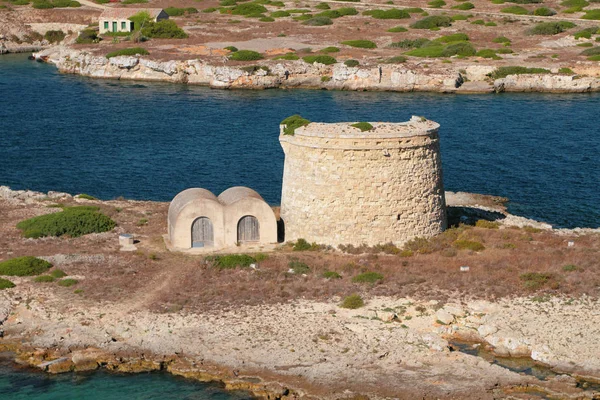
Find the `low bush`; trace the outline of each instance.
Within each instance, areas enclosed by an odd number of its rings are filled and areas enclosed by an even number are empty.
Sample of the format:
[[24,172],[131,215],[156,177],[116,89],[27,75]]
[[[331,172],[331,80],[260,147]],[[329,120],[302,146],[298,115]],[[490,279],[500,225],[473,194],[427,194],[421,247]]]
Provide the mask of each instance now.
[[61,286],[66,287],[70,287],[78,283],[78,281],[77,280],[68,278],[69,279],[65,279],[58,281],[58,285]]
[[534,10],[533,14],[537,16],[551,16],[556,15],[556,11],[546,7],[541,7]]
[[292,250],[295,251],[315,251],[321,249],[321,246],[313,242],[312,244],[308,242],[304,239],[303,238],[299,238],[293,246]]
[[150,38],[179,39],[187,38],[188,36],[174,21],[170,20],[162,20],[157,22],[147,22],[144,26],[141,31],[143,36]]
[[9,280],[2,278],[0,278],[0,290],[8,289],[11,288],[15,287],[15,284]]
[[230,60],[239,61],[253,61],[262,59],[263,57],[261,54],[255,51],[249,50],[239,50],[230,54],[229,57]]
[[430,40],[425,38],[421,38],[417,39],[406,39],[399,42],[395,42],[390,44],[390,48],[391,47],[406,49],[410,49],[419,48],[426,44],[430,42]]
[[67,274],[63,271],[59,269],[55,269],[50,272],[50,276],[54,277],[55,278],[61,278],[65,276],[67,276]]
[[561,68],[557,71],[561,74],[573,75],[575,74],[573,70],[567,67],[562,67],[564,68]]
[[588,42],[584,43],[580,43],[576,45],[579,47],[593,47],[593,44]]
[[374,10],[368,10],[362,13],[364,15],[368,15],[376,19],[407,19],[411,18],[410,14],[407,11],[398,9],[390,9],[384,10],[376,9]]
[[407,61],[407,58],[403,56],[395,56],[383,60],[382,63],[389,64],[398,64],[403,63]]
[[81,199],[92,200],[99,200],[96,197],[86,194],[83,193],[76,196],[77,197]]
[[48,30],[44,35],[44,39],[51,43],[57,43],[62,41],[66,36],[65,32],[61,30]]
[[402,26],[397,26],[392,28],[391,28],[387,30],[387,32],[396,33],[407,32],[408,30],[408,29]]
[[329,10],[330,8],[330,6],[326,3],[322,2],[315,6],[316,9],[325,10]]
[[469,10],[475,8],[474,4],[470,2],[464,2],[455,6],[451,7],[452,9],[461,10]]
[[476,25],[485,25],[485,21],[480,19],[478,20],[474,20],[476,21],[471,22],[471,24]]
[[534,272],[530,273],[520,274],[521,281],[523,281],[523,285],[528,289],[532,290],[536,290],[544,286],[552,277],[552,275],[548,273],[541,273]]
[[272,12],[270,15],[271,17],[275,18],[279,18],[288,17],[292,15],[288,12],[283,10],[277,10],[279,11]]
[[218,8],[213,7],[209,7],[204,9],[203,8],[202,13],[212,13],[218,10],[216,9]]
[[341,50],[337,47],[332,46],[328,47],[327,47],[320,50],[321,53],[335,53],[340,51]]
[[369,131],[373,129],[373,127],[370,123],[366,122],[359,122],[357,123],[351,125],[351,126],[359,129],[363,132],[365,131]]
[[310,64],[316,63],[320,63],[326,65],[331,65],[336,63],[337,61],[335,58],[327,55],[310,55],[308,56],[302,57],[304,61]]
[[271,17],[266,16],[264,17],[259,18],[259,21],[262,22],[274,22],[275,20],[275,19]]
[[504,8],[503,8],[499,11],[506,13],[518,15],[525,15],[529,14],[529,10],[525,9],[524,7],[518,6],[512,6]]
[[239,4],[230,9],[230,13],[233,15],[244,15],[244,16],[260,14],[267,12],[267,8],[260,4],[254,2],[245,3]]
[[352,295],[345,297],[340,305],[340,307],[348,309],[356,309],[360,308],[364,306],[364,302],[361,296],[357,294],[352,294]]
[[453,245],[457,248],[457,249],[462,250],[481,251],[485,249],[485,248],[482,243],[476,241],[466,240],[456,240]]
[[299,60],[300,57],[297,55],[293,53],[287,53],[287,54],[275,57],[273,60]]
[[322,16],[316,16],[314,17],[310,17],[307,19],[302,23],[303,25],[312,26],[323,26],[332,25],[333,23],[334,22],[330,18]]
[[344,62],[344,66],[345,65],[348,67],[356,67],[360,64],[359,61],[353,59],[349,59]]
[[147,55],[151,54],[145,49],[140,47],[135,47],[133,48],[127,48],[111,52],[106,55],[106,58],[110,58],[120,56],[128,56],[143,55]]
[[336,11],[342,16],[351,16],[358,15],[358,11],[354,8],[350,7],[345,7],[334,10]]
[[163,10],[171,17],[186,15],[184,14],[194,14],[199,13],[197,9],[192,7],[184,8],[172,7],[168,7]]
[[291,260],[288,264],[288,266],[293,273],[298,275],[307,274],[310,272],[310,268],[306,263],[298,261],[299,260]]
[[361,48],[370,49],[377,48],[377,46],[374,42],[367,40],[350,40],[348,41],[344,41],[340,43],[342,44],[357,48]]
[[228,255],[221,255],[209,256],[204,259],[208,262],[214,267],[220,269],[234,269],[238,267],[243,268],[247,268],[252,264],[258,262],[255,258],[246,254],[232,254]]
[[0,262],[0,275],[13,276],[29,276],[38,275],[45,272],[53,265],[44,260],[30,256],[25,256],[23,257],[19,257]]
[[449,57],[457,55],[464,57],[476,55],[476,50],[469,42],[459,42],[445,46],[441,44],[430,45],[415,49],[407,52],[406,55],[418,57]]
[[600,55],[600,46],[596,47],[593,47],[585,50],[580,53],[581,55],[588,56],[593,56]]
[[428,1],[428,6],[432,8],[440,8],[446,5],[446,2],[443,0],[433,0],[429,2]]
[[77,39],[76,38],[76,43],[81,44],[89,44],[98,42],[99,40],[98,36],[96,31],[92,29],[86,29],[82,31],[81,31]]
[[574,27],[577,25],[567,21],[561,21],[559,22],[548,22],[540,23],[536,25],[527,31],[528,34],[533,35],[553,35],[564,32],[564,31]]
[[506,44],[510,44],[511,42],[511,40],[504,36],[500,36],[493,39],[492,42],[497,43]]
[[45,283],[54,282],[55,280],[56,279],[52,276],[50,275],[40,275],[34,278],[34,282],[39,283]]
[[223,48],[226,50],[229,50],[231,52],[237,52],[239,49],[237,47],[233,46],[228,46]]
[[478,227],[488,229],[499,229],[499,223],[497,222],[485,220],[480,219],[480,220],[477,221],[475,226]]
[[582,19],[591,20],[600,20],[600,9],[595,9],[593,10],[589,10],[585,11],[585,15],[581,17]]
[[517,66],[508,66],[504,67],[500,67],[490,74],[491,79],[497,79],[504,78],[510,75],[529,74],[542,74],[551,73],[551,71],[547,69],[539,68],[532,68]]
[[99,212],[97,207],[91,207],[79,206],[77,207],[65,207],[61,212],[39,216],[19,222],[16,227],[23,232],[23,237],[33,238],[68,235],[72,237],[77,237],[91,233],[99,233],[112,230],[117,224],[107,216]]
[[340,18],[342,15],[336,10],[326,10],[314,16],[317,17],[326,17],[332,19]]
[[381,274],[374,272],[366,272],[355,276],[352,278],[352,282],[355,283],[376,283],[383,280],[384,276]]
[[455,33],[457,34],[453,34],[444,36],[434,39],[434,41],[443,43],[447,43],[465,41],[469,41],[469,37],[466,34],[462,33]]
[[[300,127],[308,125],[311,121],[301,117],[300,115],[293,115],[283,120],[280,124],[284,126],[284,135],[294,135],[296,129]],[[307,243],[305,239],[298,239],[297,245],[301,240]]]
[[313,18],[313,15],[311,14],[300,14],[302,15],[292,17],[293,20],[298,21],[305,21],[309,20]]
[[574,38],[577,39],[583,38],[587,39],[591,39],[591,36],[599,32],[600,28],[596,27],[590,27],[592,28],[587,28],[579,31],[574,34]]
[[340,274],[334,271],[325,271],[322,275],[323,278],[328,279],[341,279],[342,277]]
[[493,60],[498,60],[503,59],[497,55],[497,51],[494,49],[481,49],[483,50],[479,50],[476,54],[476,56],[484,58],[495,59]]
[[411,25],[412,28],[417,29],[430,29],[440,27],[447,27],[451,26],[452,22],[453,22],[451,18],[447,16],[429,16],[417,21]]

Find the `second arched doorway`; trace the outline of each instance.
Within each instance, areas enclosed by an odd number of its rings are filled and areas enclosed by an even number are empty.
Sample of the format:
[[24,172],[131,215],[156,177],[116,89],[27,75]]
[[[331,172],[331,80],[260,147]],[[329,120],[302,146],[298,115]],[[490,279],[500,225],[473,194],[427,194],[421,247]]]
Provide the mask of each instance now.
[[253,216],[249,215],[241,218],[238,223],[237,232],[237,238],[239,243],[256,242],[260,240],[259,222],[257,218]]

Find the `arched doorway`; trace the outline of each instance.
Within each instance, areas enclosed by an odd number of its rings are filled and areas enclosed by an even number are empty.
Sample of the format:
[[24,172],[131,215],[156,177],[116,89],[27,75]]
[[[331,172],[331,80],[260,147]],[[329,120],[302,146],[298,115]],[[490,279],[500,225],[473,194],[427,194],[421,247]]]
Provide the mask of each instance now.
[[192,225],[192,230],[191,234],[192,238],[192,248],[212,247],[214,244],[214,238],[213,225],[210,219],[206,217],[200,217],[195,220]]
[[260,240],[259,225],[258,219],[253,216],[244,216],[239,220],[238,225],[238,235],[237,233],[238,242],[242,243],[249,242],[256,242]]

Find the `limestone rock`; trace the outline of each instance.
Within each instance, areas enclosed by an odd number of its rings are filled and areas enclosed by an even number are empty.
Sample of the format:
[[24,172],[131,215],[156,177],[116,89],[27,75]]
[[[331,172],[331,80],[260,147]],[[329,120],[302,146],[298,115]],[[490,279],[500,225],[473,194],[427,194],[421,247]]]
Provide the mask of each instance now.
[[482,325],[478,327],[477,330],[480,335],[484,337],[491,335],[497,332],[498,330],[498,328],[494,326],[490,325]]
[[436,316],[437,320],[446,325],[453,323],[455,318],[453,314],[444,309],[441,309],[436,312],[435,316]]
[[473,65],[466,68],[466,75],[469,81],[485,81],[490,78],[488,75],[492,73],[497,67],[491,66],[477,65]]
[[131,56],[117,56],[109,59],[109,64],[114,65],[120,68],[124,68],[129,69],[134,67],[139,64],[139,60],[137,57]]

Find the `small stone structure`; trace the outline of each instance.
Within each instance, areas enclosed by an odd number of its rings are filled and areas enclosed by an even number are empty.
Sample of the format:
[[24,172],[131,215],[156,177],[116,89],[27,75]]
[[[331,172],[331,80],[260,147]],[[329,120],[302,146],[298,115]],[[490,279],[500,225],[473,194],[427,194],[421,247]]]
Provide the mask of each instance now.
[[193,188],[185,190],[177,195],[170,204],[168,212],[168,237],[171,247],[178,250],[199,249],[213,250],[240,245],[268,244],[277,242],[277,224],[274,212],[258,193],[248,187],[234,187],[226,190],[217,197],[211,192],[205,189]]
[[146,12],[151,16],[152,21],[156,22],[169,18],[168,14],[163,9],[149,8],[106,8],[99,17],[99,33],[114,32],[130,32],[137,28],[129,18],[141,12]]
[[400,245],[415,237],[428,237],[442,232],[447,224],[438,132],[439,124],[421,117],[412,117],[410,121],[402,123],[372,123],[373,129],[364,132],[348,123],[313,123],[296,129],[294,135],[285,135],[281,126],[280,142],[285,154],[281,206],[281,218],[285,227],[285,241],[292,241],[303,238],[311,242],[333,245],[347,244],[358,245],[375,245],[389,242]]

